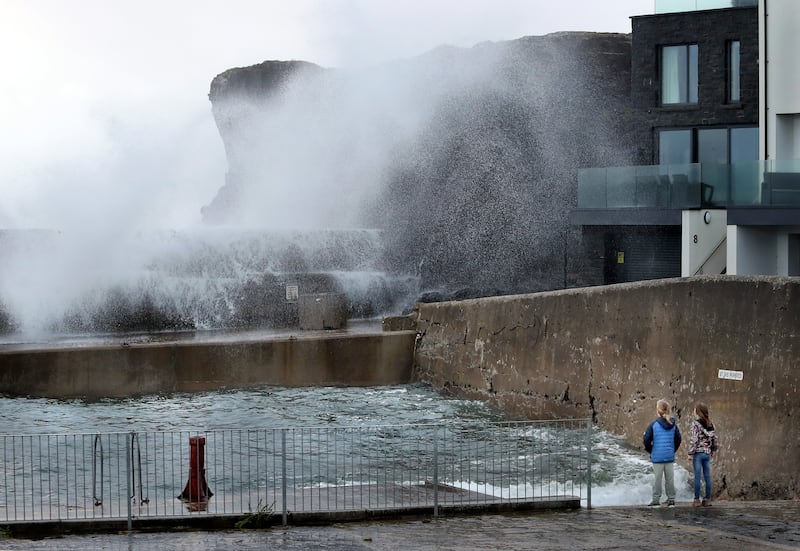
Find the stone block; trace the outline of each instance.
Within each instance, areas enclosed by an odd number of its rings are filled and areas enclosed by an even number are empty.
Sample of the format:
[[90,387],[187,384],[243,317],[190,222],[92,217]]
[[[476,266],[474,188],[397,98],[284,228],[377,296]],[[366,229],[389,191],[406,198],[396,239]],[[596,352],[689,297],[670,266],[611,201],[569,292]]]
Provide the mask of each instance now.
[[403,315],[401,316],[388,316],[383,318],[382,327],[383,331],[402,331],[415,330],[415,315]]
[[302,330],[340,329],[346,327],[347,315],[346,300],[344,294],[334,293],[322,293],[318,294],[299,295],[299,323]]

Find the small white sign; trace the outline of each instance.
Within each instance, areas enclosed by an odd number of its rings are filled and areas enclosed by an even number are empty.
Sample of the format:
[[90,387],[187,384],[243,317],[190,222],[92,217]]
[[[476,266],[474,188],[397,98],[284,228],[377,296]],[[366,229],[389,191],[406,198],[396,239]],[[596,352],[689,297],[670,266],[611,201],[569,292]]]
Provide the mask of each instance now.
[[299,290],[297,285],[286,285],[286,301],[294,301],[298,300]]
[[736,380],[740,381],[743,380],[743,371],[727,370],[720,369],[718,372],[718,378],[723,379]]

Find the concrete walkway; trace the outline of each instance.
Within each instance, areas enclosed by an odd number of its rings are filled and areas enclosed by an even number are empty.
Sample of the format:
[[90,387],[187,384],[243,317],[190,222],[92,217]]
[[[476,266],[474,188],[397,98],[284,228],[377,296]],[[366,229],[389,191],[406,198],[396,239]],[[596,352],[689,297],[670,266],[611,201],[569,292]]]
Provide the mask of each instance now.
[[679,504],[676,508],[606,507],[588,510],[481,515],[351,523],[309,527],[278,527],[256,531],[178,531],[154,533],[141,532],[62,537],[37,540],[0,539],[0,550],[149,550],[162,549],[211,550],[234,549],[240,551],[260,549],[281,550],[298,550],[319,549],[345,551],[435,550],[439,551],[524,550],[578,551],[585,550],[623,550],[640,551],[682,549],[713,551],[745,550],[750,551],[800,549],[800,501],[782,502],[720,502],[709,508],[694,508],[687,504]]

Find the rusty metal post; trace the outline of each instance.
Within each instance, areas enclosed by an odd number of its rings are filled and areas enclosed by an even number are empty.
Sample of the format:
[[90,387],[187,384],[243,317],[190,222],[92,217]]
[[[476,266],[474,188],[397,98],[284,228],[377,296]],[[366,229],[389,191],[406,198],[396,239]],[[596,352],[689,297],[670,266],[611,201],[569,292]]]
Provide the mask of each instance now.
[[209,488],[205,478],[205,437],[199,436],[189,437],[190,449],[190,462],[189,479],[183,491],[179,497],[184,501],[192,503],[200,503],[207,502],[209,498],[213,496],[213,492]]

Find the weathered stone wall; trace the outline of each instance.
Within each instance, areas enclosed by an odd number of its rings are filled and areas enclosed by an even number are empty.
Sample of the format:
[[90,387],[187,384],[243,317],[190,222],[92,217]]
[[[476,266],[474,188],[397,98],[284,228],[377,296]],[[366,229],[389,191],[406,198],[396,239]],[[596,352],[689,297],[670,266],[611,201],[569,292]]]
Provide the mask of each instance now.
[[[418,305],[415,377],[458,396],[489,401],[512,415],[527,418],[544,418],[592,416],[601,429],[623,436],[632,445],[640,448],[643,431],[655,415],[656,399],[669,399],[686,439],[678,458],[685,465],[694,402],[707,402],[721,438],[721,448],[712,468],[715,494],[731,498],[779,498],[800,496],[800,395],[797,363],[800,356],[800,279],[724,276],[672,279],[533,294]],[[742,381],[719,379],[719,369],[744,372]]]

